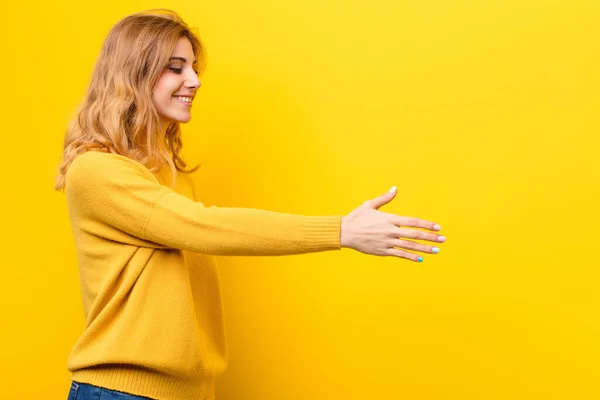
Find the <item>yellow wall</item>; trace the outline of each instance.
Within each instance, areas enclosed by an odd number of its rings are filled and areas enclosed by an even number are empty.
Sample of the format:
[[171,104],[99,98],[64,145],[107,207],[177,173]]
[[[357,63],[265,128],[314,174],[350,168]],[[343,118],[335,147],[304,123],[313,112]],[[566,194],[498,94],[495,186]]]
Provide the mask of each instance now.
[[343,213],[397,184],[401,195],[384,210],[439,221],[449,239],[438,256],[426,256],[424,264],[367,256],[350,251],[283,258],[221,259],[231,366],[218,386],[221,400],[368,399],[600,399],[600,344],[598,246],[600,187],[598,156],[600,65],[600,10],[596,1],[507,0],[503,1],[429,0],[177,1],[54,2],[25,0],[11,3],[2,18],[3,183],[0,213],[2,224],[0,367],[1,399],[66,399],[69,376],[65,368],[67,356],[83,326],[74,249],[62,195],[51,190],[64,128],[85,87],[102,39],[112,24],[128,13],[165,4],[181,12],[200,32],[209,50],[209,61],[193,122],[184,129],[188,160],[205,164],[195,179],[207,204],[264,208],[307,214]]

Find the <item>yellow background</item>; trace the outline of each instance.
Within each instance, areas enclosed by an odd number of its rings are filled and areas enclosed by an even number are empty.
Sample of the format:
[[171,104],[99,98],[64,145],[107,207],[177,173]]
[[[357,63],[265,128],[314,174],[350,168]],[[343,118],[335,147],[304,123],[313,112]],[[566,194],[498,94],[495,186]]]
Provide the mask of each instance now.
[[84,90],[104,36],[118,19],[137,10],[165,6],[177,10],[198,29],[209,51],[208,65],[191,124],[183,127],[187,160],[204,165],[194,178],[206,204],[262,208],[306,214],[346,213],[397,184],[400,196],[383,210],[437,221],[449,239],[438,256],[426,256],[422,265],[398,259],[371,257],[351,251],[276,258],[222,258],[221,264],[231,366],[218,384],[219,400],[322,399],[600,399],[600,319],[598,232],[599,179],[600,7],[598,1],[350,0],[269,1],[265,0],[55,2],[24,0],[5,6],[0,26],[2,51],[3,180],[0,213],[2,222],[0,366],[0,399],[66,399],[68,387],[67,357],[83,326],[75,254],[63,196],[51,190],[65,127]]

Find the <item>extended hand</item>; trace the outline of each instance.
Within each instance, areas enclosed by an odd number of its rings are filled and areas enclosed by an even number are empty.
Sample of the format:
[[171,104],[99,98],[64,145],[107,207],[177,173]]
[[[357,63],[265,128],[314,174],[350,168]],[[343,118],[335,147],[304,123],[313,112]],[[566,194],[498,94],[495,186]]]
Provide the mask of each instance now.
[[404,258],[417,262],[422,262],[423,258],[416,254],[400,249],[405,249],[420,252],[436,254],[440,251],[439,247],[422,244],[408,239],[422,240],[439,243],[444,242],[446,238],[437,234],[408,228],[421,228],[433,231],[438,231],[442,228],[435,223],[416,218],[395,215],[382,212],[377,210],[395,198],[397,191],[394,186],[389,192],[377,198],[367,201],[343,218],[341,224],[341,246],[349,248],[368,254],[382,256],[392,256]]

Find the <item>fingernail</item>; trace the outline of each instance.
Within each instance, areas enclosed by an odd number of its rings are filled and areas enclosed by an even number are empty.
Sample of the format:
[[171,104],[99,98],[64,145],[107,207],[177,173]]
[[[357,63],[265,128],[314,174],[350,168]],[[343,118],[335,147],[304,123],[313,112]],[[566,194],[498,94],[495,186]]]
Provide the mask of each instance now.
[[397,189],[396,186],[393,186],[389,191],[389,193],[395,193]]
[[443,236],[438,236],[438,241],[441,242],[445,242],[446,240],[447,239]]
[[441,226],[437,224],[436,223],[433,227],[433,229],[437,231],[441,230]]
[[423,257],[420,256],[417,258],[418,262],[423,262]]
[[436,247],[434,247],[433,249],[432,247],[432,251],[435,255],[436,254],[440,252],[440,248]]

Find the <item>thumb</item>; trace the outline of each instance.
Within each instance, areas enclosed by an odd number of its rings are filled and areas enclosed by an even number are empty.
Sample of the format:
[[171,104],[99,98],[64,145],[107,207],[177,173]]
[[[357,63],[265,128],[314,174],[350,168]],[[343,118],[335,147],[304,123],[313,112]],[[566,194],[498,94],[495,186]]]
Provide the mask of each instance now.
[[376,209],[378,209],[392,201],[396,196],[397,192],[397,190],[396,186],[393,186],[388,192],[374,199],[370,202],[372,206]]

